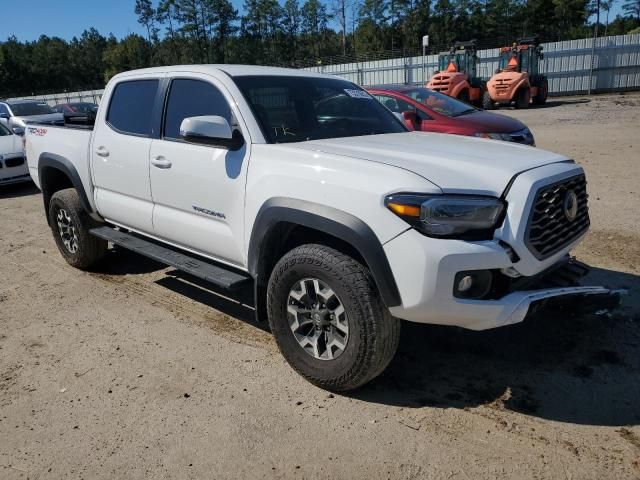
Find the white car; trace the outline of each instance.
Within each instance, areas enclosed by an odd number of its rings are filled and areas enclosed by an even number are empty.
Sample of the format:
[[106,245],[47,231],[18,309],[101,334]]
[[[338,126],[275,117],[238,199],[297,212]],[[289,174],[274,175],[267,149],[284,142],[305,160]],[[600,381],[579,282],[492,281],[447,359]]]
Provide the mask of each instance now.
[[480,330],[522,322],[532,303],[555,296],[610,293],[603,287],[578,285],[576,280],[584,270],[570,261],[568,254],[590,228],[584,169],[565,156],[518,144],[453,135],[413,132],[363,89],[344,79],[297,70],[235,65],[199,65],[155,68],[118,74],[109,81],[93,127],[26,125],[26,144],[30,173],[42,190],[47,219],[62,256],[75,268],[90,268],[105,254],[109,241],[173,266],[230,291],[252,286],[257,320],[267,318],[280,350],[293,367],[312,383],[331,390],[356,389],[382,372],[391,360],[398,344],[401,320],[454,326]]
[[0,186],[13,183],[31,181],[23,149],[22,138],[15,134],[2,124],[0,124]]

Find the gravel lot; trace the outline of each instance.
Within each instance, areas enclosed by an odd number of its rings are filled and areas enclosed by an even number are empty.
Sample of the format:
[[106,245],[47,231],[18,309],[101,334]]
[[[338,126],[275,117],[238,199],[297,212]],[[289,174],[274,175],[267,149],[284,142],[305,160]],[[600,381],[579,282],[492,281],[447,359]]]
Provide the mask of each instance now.
[[350,396],[332,395],[307,384],[286,365],[265,327],[253,324],[250,310],[189,277],[123,251],[113,251],[94,274],[73,270],[59,256],[45,221],[39,192],[32,186],[4,187],[0,196],[0,478],[328,478],[481,479],[485,478],[640,479],[640,151],[640,94],[552,99],[545,108],[503,112],[524,120],[534,132],[539,147],[566,153],[585,166],[590,183],[592,232],[576,252],[579,259],[593,265],[592,281],[629,289],[621,308],[596,315],[577,312],[570,304],[544,310],[523,324],[483,333],[405,323],[400,351],[386,374]]

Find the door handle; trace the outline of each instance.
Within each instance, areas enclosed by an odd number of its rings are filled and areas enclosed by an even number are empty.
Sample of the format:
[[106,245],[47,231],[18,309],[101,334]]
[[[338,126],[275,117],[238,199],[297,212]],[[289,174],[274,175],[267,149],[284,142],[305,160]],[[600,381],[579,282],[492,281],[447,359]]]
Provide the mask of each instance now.
[[163,156],[156,156],[151,159],[151,163],[158,168],[165,169],[171,168],[172,164],[172,163]]
[[95,152],[96,154],[101,157],[107,157],[109,156],[109,152],[105,147],[101,146],[95,150]]

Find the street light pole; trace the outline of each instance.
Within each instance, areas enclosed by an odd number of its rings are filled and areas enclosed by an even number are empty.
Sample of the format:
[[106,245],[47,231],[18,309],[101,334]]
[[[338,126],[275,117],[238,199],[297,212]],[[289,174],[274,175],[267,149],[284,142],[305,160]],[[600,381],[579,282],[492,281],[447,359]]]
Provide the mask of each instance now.
[[429,36],[425,34],[422,38],[422,85],[423,87],[426,83],[425,68],[426,70],[426,47],[428,46],[429,42]]

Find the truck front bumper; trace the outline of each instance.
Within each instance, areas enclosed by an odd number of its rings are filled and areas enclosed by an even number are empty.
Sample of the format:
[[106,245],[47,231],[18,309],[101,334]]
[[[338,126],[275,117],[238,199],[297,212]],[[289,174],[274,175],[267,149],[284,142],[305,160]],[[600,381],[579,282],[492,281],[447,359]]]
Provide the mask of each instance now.
[[[501,295],[488,295],[488,299],[463,299],[453,295],[456,276],[459,272],[489,270],[496,273],[503,269],[517,269],[518,265],[512,261],[507,248],[497,241],[468,242],[456,240],[443,240],[426,237],[415,230],[409,230],[385,244],[384,248],[401,295],[402,305],[390,308],[390,313],[399,318],[416,322],[458,326],[474,330],[483,330],[521,322],[526,317],[532,303],[557,296],[576,295],[610,294],[610,289],[597,286],[573,286],[515,291]],[[549,262],[540,262],[539,269],[532,273],[528,264],[529,273],[536,275],[549,269]],[[566,256],[568,249],[554,256],[556,263]]]

